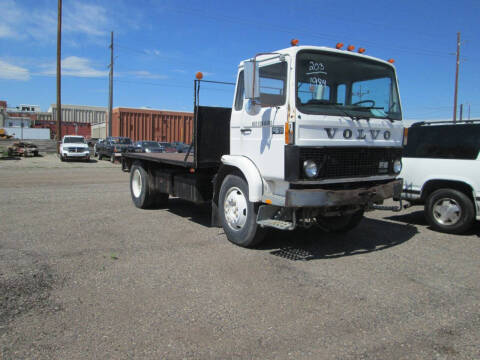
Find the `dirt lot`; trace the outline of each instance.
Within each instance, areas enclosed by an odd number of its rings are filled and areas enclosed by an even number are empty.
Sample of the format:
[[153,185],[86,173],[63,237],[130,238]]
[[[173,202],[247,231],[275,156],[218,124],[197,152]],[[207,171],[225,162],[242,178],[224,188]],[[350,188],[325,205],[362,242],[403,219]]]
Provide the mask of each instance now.
[[471,359],[480,359],[480,226],[463,236],[445,235],[428,230],[419,207],[400,213],[370,213],[356,230],[344,236],[300,231],[290,233],[273,232],[261,248],[252,251],[229,244],[221,229],[208,227],[208,207],[193,205],[173,198],[167,209],[144,211],[132,206],[128,186],[128,174],[106,161],[86,163],[62,163],[52,155],[37,159],[0,161],[0,359],[128,359],[132,358],[153,359]]

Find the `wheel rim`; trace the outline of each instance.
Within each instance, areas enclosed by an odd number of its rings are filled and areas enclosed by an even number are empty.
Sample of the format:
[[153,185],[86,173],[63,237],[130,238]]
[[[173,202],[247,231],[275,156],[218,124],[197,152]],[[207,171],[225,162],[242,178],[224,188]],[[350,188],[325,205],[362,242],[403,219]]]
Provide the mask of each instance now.
[[433,208],[433,215],[435,219],[439,224],[451,226],[456,224],[460,219],[462,215],[462,211],[461,207],[457,201],[451,198],[441,198],[434,203]]
[[242,229],[246,222],[248,213],[246,197],[240,189],[236,187],[231,187],[228,191],[225,197],[224,206],[224,212],[226,221],[230,228],[236,231],[238,231]]
[[132,190],[133,194],[136,198],[140,197],[140,196],[142,189],[142,178],[139,170],[137,169],[136,169],[133,174],[132,179]]

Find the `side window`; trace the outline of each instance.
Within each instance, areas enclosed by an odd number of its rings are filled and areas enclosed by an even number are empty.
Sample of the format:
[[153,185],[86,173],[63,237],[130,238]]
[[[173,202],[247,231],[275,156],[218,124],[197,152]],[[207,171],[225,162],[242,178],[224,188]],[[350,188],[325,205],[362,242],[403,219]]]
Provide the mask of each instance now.
[[285,62],[264,66],[259,69],[260,81],[260,99],[262,106],[276,106],[285,104],[286,98],[287,67],[287,63]]
[[238,80],[237,83],[237,90],[235,100],[235,110],[239,111],[242,110],[243,106],[244,92],[244,78],[243,73],[244,75],[243,69],[239,74]]
[[480,126],[476,125],[460,125],[438,126],[432,125],[421,127],[411,127],[409,130],[407,145],[404,150],[404,156],[414,158],[460,159],[473,160],[477,158],[479,150]]

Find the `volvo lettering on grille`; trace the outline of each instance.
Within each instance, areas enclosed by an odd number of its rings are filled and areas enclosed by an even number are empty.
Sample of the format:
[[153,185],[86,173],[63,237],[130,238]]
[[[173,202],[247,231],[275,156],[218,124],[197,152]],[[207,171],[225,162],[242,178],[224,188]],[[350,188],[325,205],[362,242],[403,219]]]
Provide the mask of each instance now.
[[[353,139],[361,140],[366,138],[369,133],[371,136],[372,140],[376,140],[379,136],[382,133],[382,135],[383,139],[388,140],[391,138],[391,132],[387,130],[383,132],[383,134],[380,130],[371,129],[367,131],[368,130],[362,129],[358,129],[355,135],[351,129],[344,129],[342,133],[343,138],[348,140]],[[339,129],[335,128],[324,128],[329,139],[333,139]]]

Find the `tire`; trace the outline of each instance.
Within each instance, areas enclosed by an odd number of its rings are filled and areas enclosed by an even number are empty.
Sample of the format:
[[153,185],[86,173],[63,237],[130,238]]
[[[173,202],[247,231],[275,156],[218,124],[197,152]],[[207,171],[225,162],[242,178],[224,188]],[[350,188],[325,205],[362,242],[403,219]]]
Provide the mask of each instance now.
[[323,219],[324,221],[323,227],[327,228],[328,231],[338,233],[345,233],[353,229],[360,223],[363,218],[364,214],[364,210],[363,209],[348,215],[329,217]]
[[266,230],[259,227],[256,222],[258,206],[248,200],[249,195],[248,190],[248,185],[244,179],[235,175],[227,175],[221,186],[219,196],[218,215],[228,240],[237,245],[243,247],[253,247],[259,244],[264,238],[266,234]]
[[65,160],[64,156],[63,155],[62,153],[60,156],[61,163],[62,162],[66,161]]
[[140,164],[134,164],[131,169],[130,182],[130,187],[132,200],[136,207],[144,209],[163,207],[168,203],[169,194],[156,192],[152,188],[150,182],[150,178],[146,170]]
[[467,195],[460,191],[452,189],[445,188],[439,189],[430,194],[427,199],[425,205],[425,216],[427,221],[434,230],[447,233],[459,234],[464,232],[472,226],[475,216],[474,205],[472,201]]
[[112,164],[115,163],[115,156],[113,152],[110,157],[110,161]]
[[98,153],[98,160],[102,160],[103,157],[102,157],[101,153]]

